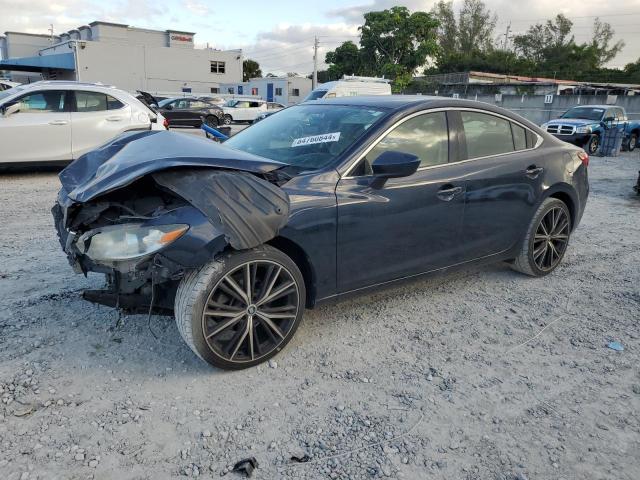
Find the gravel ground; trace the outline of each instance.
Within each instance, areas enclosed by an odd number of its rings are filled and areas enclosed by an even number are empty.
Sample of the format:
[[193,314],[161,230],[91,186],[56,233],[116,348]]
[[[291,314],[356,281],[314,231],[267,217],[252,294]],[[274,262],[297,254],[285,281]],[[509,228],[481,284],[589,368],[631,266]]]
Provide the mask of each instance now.
[[[0,175],[0,331],[0,479],[159,479],[186,476],[242,478],[226,471],[238,460],[254,456],[260,463],[252,478],[357,478],[522,480],[527,479],[639,479],[640,471],[640,200],[631,189],[640,168],[639,154],[626,154],[619,158],[591,159],[592,192],[582,224],[574,234],[565,261],[553,275],[543,279],[526,278],[501,265],[440,276],[308,312],[292,343],[270,364],[231,374],[208,368],[183,345],[171,317],[153,317],[149,330],[146,316],[127,316],[123,327],[115,328],[116,312],[81,300],[80,289],[100,286],[101,277],[73,275],[57,243],[49,210],[59,185],[55,173]],[[623,343],[623,353],[606,348],[612,339]],[[307,463],[293,463],[292,457],[310,456]]]

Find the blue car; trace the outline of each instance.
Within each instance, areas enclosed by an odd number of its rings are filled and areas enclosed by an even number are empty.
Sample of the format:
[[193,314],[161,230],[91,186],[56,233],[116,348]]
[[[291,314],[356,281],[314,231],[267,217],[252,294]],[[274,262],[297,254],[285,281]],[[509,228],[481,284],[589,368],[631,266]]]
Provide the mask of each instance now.
[[556,269],[583,214],[589,190],[587,169],[589,157],[583,150],[560,141],[528,121],[501,108],[471,101],[417,96],[375,96],[312,101],[285,109],[220,144],[170,131],[137,132],[124,135],[75,161],[60,174],[62,186],[53,212],[61,244],[77,273],[96,272],[106,274],[107,288],[83,293],[86,299],[130,312],[166,312],[174,315],[181,335],[196,355],[213,366],[228,369],[248,368],[275,356],[294,335],[305,309],[432,273],[484,263],[507,262],[517,271],[534,276],[545,276]]

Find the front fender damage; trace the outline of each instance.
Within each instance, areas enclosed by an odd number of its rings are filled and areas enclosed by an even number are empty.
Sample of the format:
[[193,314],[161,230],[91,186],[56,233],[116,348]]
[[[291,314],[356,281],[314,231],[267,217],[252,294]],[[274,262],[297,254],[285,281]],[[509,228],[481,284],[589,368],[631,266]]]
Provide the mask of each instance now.
[[[54,209],[54,216],[63,248],[77,271],[85,273],[92,271],[106,274],[107,286],[106,290],[87,290],[83,296],[88,300],[132,312],[145,312],[152,308],[171,311],[178,283],[187,270],[199,267],[226,249],[242,250],[255,247],[275,237],[288,220],[290,207],[288,195],[278,186],[255,174],[243,171],[215,168],[194,168],[184,167],[153,172],[133,183],[84,203],[79,203],[68,198],[60,198]],[[191,227],[185,236],[153,255],[124,262],[97,264],[81,252],[76,243],[83,234],[105,226],[142,220],[146,224],[183,223],[188,217]]]

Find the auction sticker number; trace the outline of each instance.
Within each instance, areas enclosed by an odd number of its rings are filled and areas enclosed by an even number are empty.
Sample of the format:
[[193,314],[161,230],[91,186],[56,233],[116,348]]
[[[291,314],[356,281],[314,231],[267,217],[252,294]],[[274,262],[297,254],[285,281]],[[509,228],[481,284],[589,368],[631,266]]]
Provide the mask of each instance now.
[[322,143],[335,142],[339,141],[340,136],[340,132],[335,132],[333,133],[329,133],[318,135],[299,138],[293,140],[291,147],[295,147],[308,145]]

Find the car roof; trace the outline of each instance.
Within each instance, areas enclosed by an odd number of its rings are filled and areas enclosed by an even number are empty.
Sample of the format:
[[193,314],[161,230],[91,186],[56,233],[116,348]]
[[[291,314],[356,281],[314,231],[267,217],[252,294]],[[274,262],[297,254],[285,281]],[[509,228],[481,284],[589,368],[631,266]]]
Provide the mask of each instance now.
[[391,112],[410,112],[430,109],[445,108],[455,108],[462,109],[466,108],[482,110],[504,116],[525,125],[538,133],[542,132],[537,125],[515,113],[493,104],[471,100],[457,99],[450,97],[442,97],[418,95],[369,95],[367,96],[347,96],[328,99],[322,99],[303,102],[302,105],[328,105],[359,106],[384,109]]
[[588,104],[590,105],[576,105],[570,108],[578,108],[576,107],[585,108],[597,108],[601,109],[616,108],[624,108],[616,105],[594,105]]

